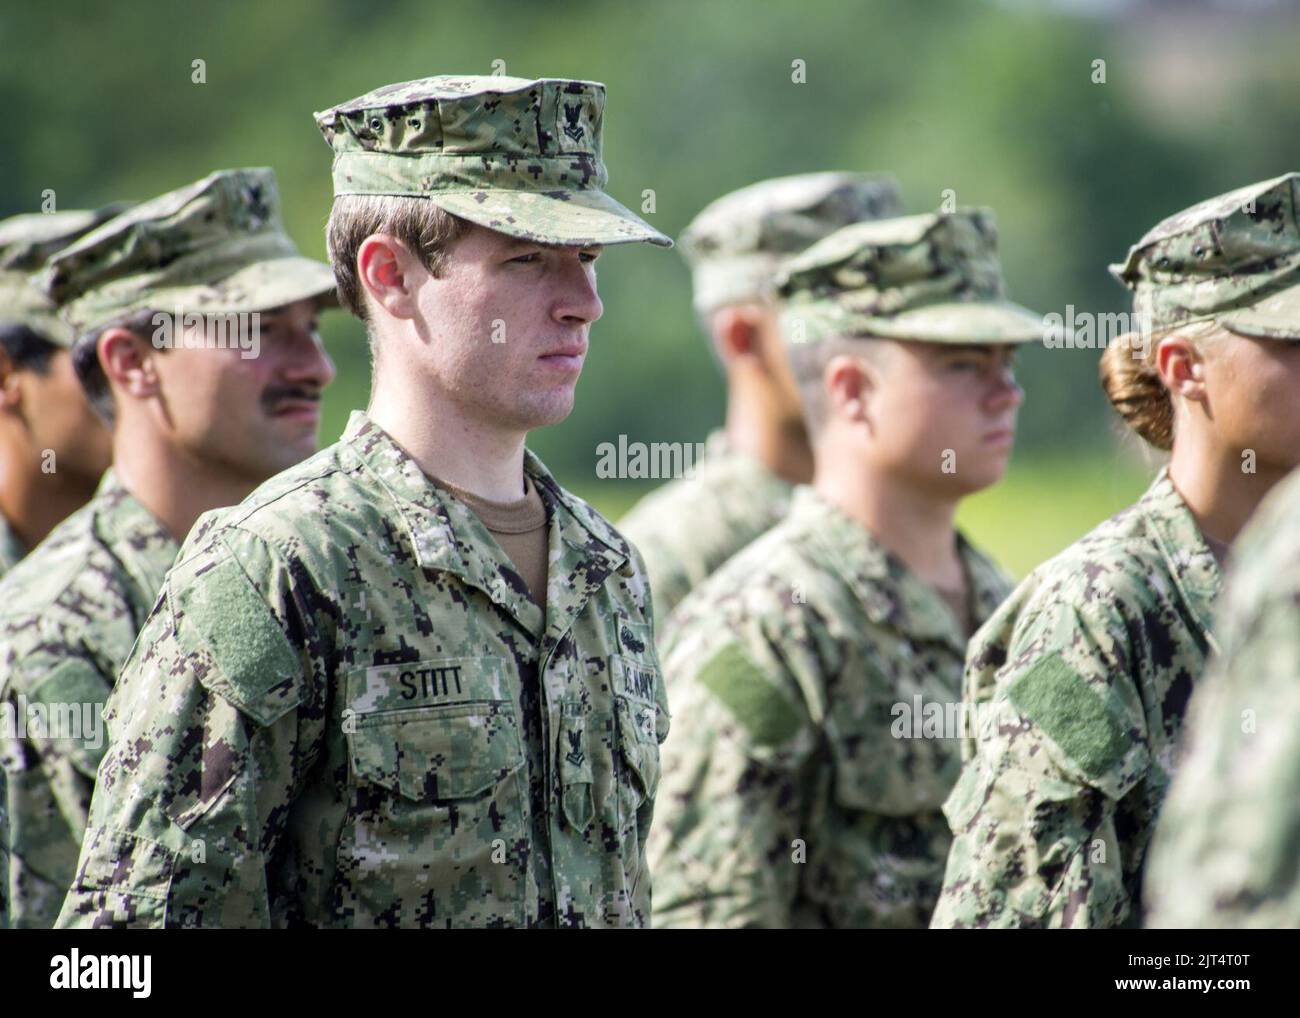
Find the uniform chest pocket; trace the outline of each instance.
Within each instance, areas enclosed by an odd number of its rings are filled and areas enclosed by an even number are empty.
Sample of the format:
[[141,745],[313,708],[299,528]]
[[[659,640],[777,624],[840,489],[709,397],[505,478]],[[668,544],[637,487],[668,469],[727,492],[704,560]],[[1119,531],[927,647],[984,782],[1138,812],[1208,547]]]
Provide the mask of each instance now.
[[883,713],[870,724],[867,719],[834,719],[828,726],[827,737],[833,765],[834,798],[845,809],[871,812],[887,816],[901,817],[938,811],[960,774],[959,739],[914,734],[909,726],[905,731],[890,723],[890,716]]
[[358,780],[385,787],[407,799],[433,801],[475,798],[489,791],[524,765],[522,745],[511,705],[501,700],[399,710],[359,716],[349,737],[353,775]]
[[504,661],[494,657],[456,657],[366,668],[350,674],[344,726],[347,733],[354,778],[390,789],[409,799],[455,799],[477,797],[523,765],[524,757]]
[[502,661],[488,658],[439,660],[365,670],[350,677],[348,713],[344,717],[350,778],[349,811],[339,839],[335,907],[357,926],[429,926],[442,927],[516,925],[523,923],[528,851],[528,815],[522,739]]

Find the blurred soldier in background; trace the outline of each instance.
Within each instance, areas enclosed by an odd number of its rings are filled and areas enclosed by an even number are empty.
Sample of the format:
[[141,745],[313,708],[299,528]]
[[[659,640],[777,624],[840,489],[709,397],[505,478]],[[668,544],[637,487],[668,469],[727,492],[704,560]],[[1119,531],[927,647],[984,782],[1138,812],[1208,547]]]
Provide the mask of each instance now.
[[1222,651],[1193,695],[1179,766],[1152,841],[1145,888],[1148,926],[1181,928],[1300,927],[1300,679],[1300,473],[1295,473],[1268,497],[1234,549],[1233,565],[1219,620]]
[[320,303],[333,298],[333,276],[326,265],[301,257],[281,227],[275,178],[267,168],[219,172],[116,216],[51,257],[42,280],[78,336],[72,349],[73,367],[93,406],[112,427],[113,463],[90,502],[66,520],[0,583],[0,703],[16,724],[0,736],[10,824],[11,924],[51,927],[73,877],[104,741],[101,709],[186,533],[203,511],[239,502],[257,483],[311,454],[317,443],[320,393],[334,375],[316,331]]
[[768,292],[779,262],[849,223],[897,215],[902,210],[896,182],[885,176],[830,172],[792,176],[760,182],[720,198],[704,209],[680,236],[680,244],[692,270],[695,310],[727,377],[726,427],[708,437],[705,460],[695,465],[693,476],[672,481],[645,497],[619,524],[624,533],[643,554],[651,581],[656,621],[663,622],[688,591],[787,513],[793,485],[812,479],[812,454],[796,388],[780,338],[775,306]]
[[71,328],[58,317],[52,303],[29,279],[49,255],[125,207],[118,205],[99,210],[24,214],[0,222],[0,577],[10,569],[60,521],[89,500],[110,460],[110,433],[93,411],[76,378],[68,349],[74,338]]
[[1289,174],[1202,202],[1156,225],[1112,272],[1134,292],[1140,328],[1105,351],[1100,366],[1105,392],[1131,429],[1171,458],[1143,497],[1030,574],[971,646],[965,685],[966,701],[980,707],[978,738],[965,748],[972,756],[945,807],[955,837],[934,926],[1114,927],[1139,924],[1139,889],[1151,831],[1171,778],[1186,706],[1214,645],[1210,625],[1227,547],[1268,490],[1300,461],[1300,416],[1293,412],[1300,379],[1300,235],[1296,215],[1298,174]]
[[676,717],[666,750],[659,811],[651,838],[656,924],[702,926],[924,927],[936,902],[950,839],[941,806],[961,770],[956,735],[921,722],[937,708],[955,724],[967,639],[1012,589],[1007,577],[953,528],[960,500],[999,481],[1010,457],[1022,394],[1011,371],[1015,345],[1041,338],[1042,319],[1005,299],[991,215],[984,209],[852,224],[790,261],[778,293],[787,302],[780,320],[812,435],[816,466],[813,487],[798,489],[788,517],[729,561],[682,602],[663,651]]

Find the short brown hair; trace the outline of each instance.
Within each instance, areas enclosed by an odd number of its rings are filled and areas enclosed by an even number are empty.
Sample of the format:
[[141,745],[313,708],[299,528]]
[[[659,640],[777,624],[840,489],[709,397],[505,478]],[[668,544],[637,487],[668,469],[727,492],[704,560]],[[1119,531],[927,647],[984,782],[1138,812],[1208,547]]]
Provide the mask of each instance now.
[[800,395],[804,418],[809,434],[816,437],[830,418],[830,399],[825,387],[824,376],[827,365],[837,356],[850,356],[880,364],[882,345],[879,338],[872,336],[855,336],[833,335],[810,344],[790,344],[788,348],[791,368]]
[[369,326],[369,316],[357,271],[357,258],[360,246],[369,236],[379,233],[391,234],[417,256],[433,275],[439,275],[451,246],[466,233],[471,225],[468,221],[447,212],[428,199],[412,196],[343,195],[334,199],[327,227],[327,249],[337,285],[338,298],[344,308]]

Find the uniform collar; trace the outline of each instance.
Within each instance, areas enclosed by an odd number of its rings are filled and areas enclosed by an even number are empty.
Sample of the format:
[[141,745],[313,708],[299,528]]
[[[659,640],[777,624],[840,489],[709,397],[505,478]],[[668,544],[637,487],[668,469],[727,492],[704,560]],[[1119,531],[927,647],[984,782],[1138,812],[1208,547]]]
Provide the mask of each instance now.
[[[789,517],[826,551],[826,562],[854,591],[871,623],[892,629],[910,639],[944,641],[955,653],[964,655],[968,638],[943,597],[862,526],[817,494],[811,487],[801,486],[796,490]],[[971,589],[971,601],[975,626],[983,624],[1005,597],[1009,586],[1001,571],[958,533],[958,549]]]
[[546,617],[529,595],[512,563],[472,510],[449,491],[436,485],[397,442],[361,411],[354,411],[340,441],[354,450],[392,500],[403,521],[421,569],[448,572],[480,590],[530,632],[543,635],[543,653],[560,641],[595,591],[602,587],[609,576],[627,564],[631,556],[625,541],[589,506],[560,487],[538,457],[525,449],[524,468],[547,505],[549,550]]
[[91,524],[94,535],[121,564],[143,595],[141,603],[151,603],[162,588],[167,573],[179,552],[179,544],[162,523],[133,495],[123,486],[110,467],[105,472],[95,493],[88,505],[92,514]]
[[1170,574],[1182,597],[1213,650],[1218,649],[1213,633],[1214,604],[1221,589],[1222,577],[1220,568],[1188,506],[1169,478],[1167,468],[1163,468],[1135,507],[1166,563]]

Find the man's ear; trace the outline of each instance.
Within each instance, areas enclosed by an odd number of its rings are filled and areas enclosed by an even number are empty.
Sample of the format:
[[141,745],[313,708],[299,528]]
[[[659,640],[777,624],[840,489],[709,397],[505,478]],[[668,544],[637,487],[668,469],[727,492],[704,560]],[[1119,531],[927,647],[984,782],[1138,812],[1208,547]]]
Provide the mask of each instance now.
[[870,398],[876,390],[877,382],[870,364],[861,358],[839,353],[828,361],[823,372],[823,381],[830,418],[843,420],[855,423],[871,423],[869,411]]
[[1198,347],[1181,335],[1174,334],[1161,340],[1156,351],[1156,366],[1162,380],[1172,396],[1208,405],[1208,394],[1205,382],[1205,359]]
[[105,330],[97,340],[96,349],[100,365],[111,386],[136,399],[148,399],[159,392],[159,380],[156,368],[156,357],[160,355],[145,339],[125,328],[114,327]]
[[17,410],[21,403],[21,388],[17,370],[6,349],[0,346],[0,411],[8,411]]
[[715,312],[712,321],[712,330],[715,344],[724,365],[742,358],[754,358],[761,362],[763,358],[761,323],[755,310],[746,306],[727,306]]
[[366,293],[373,302],[394,318],[411,319],[417,314],[416,290],[427,270],[407,249],[401,241],[390,235],[381,233],[369,236],[360,245],[357,255],[357,275]]

